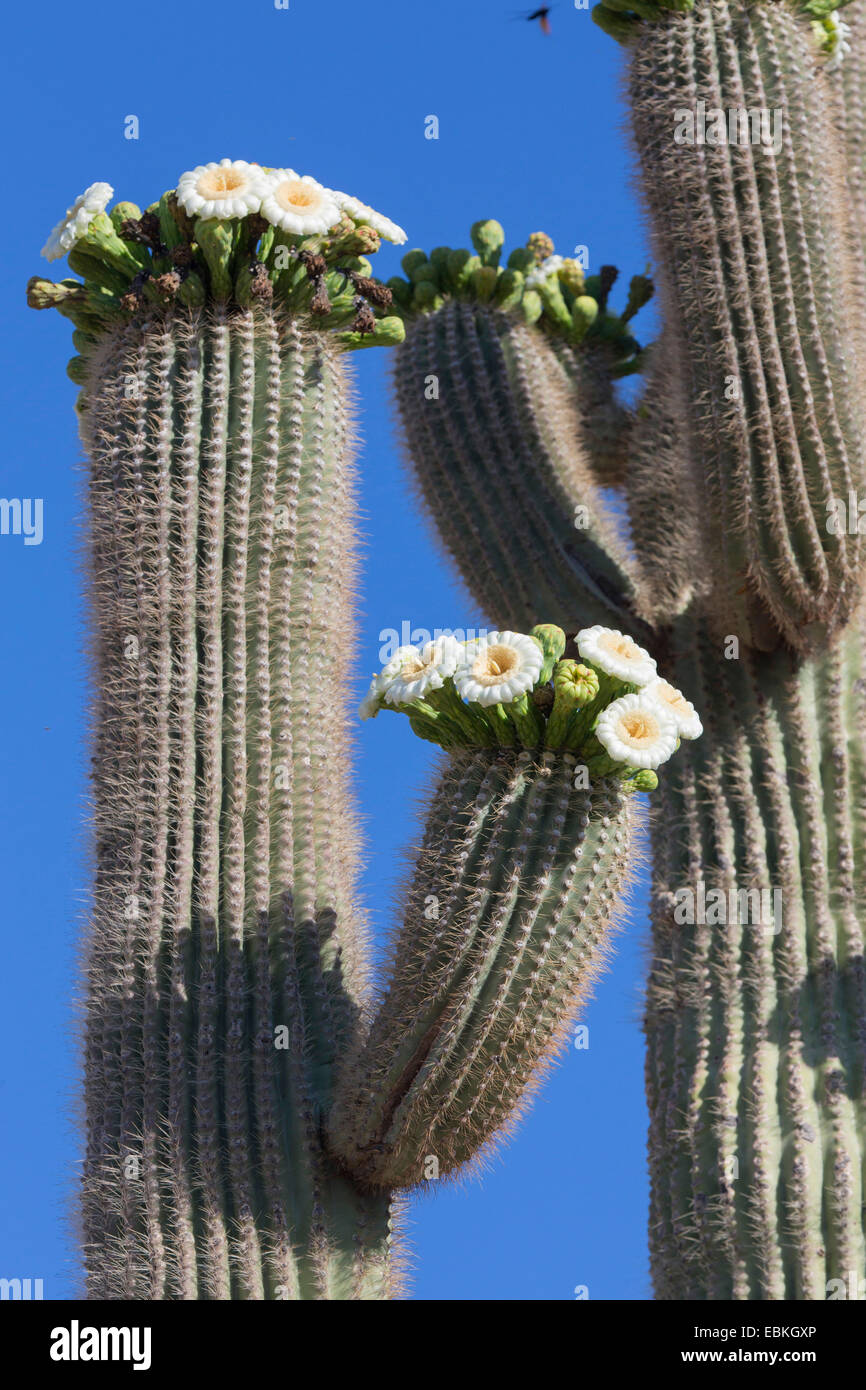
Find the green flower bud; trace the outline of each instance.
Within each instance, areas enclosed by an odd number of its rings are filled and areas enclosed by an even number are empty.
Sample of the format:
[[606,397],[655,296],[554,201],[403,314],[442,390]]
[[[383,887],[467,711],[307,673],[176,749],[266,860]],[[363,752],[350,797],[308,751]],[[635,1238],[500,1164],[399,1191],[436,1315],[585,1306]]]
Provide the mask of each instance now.
[[76,244],[75,249],[88,256],[99,260],[128,280],[135,276],[142,267],[140,258],[129,244],[120,239],[110,218],[104,212],[92,219],[85,233]]
[[440,307],[444,301],[436,284],[428,280],[421,280],[415,285],[412,300],[412,307],[418,311],[428,312]]
[[462,249],[453,253],[449,259],[448,268],[448,278],[457,294],[463,292],[468,288],[474,271],[481,267],[480,256],[472,255]]
[[625,309],[620,317],[621,323],[626,323],[651,299],[654,292],[654,282],[646,275],[637,275],[632,277],[629,287],[628,297]]
[[465,248],[458,248],[451,251],[447,259],[444,277],[444,282],[447,288],[453,291],[457,291],[471,272],[472,266],[468,272],[464,273],[466,265],[473,260],[471,252]]
[[408,281],[400,277],[392,277],[386,281],[386,285],[391,291],[394,304],[401,308],[408,309],[412,302],[412,288]]
[[606,33],[620,43],[628,43],[633,37],[637,26],[640,22],[636,15],[623,15],[615,12],[605,4],[596,4],[591,11],[592,20]]
[[91,255],[82,249],[83,242],[79,242],[69,252],[67,258],[70,268],[85,279],[88,286],[92,285],[117,295],[125,293],[133,276],[138,273],[138,266],[128,275],[117,270],[97,256]]
[[598,315],[598,302],[588,295],[582,295],[575,300],[571,314],[574,334],[580,341],[595,321]]
[[123,222],[129,220],[138,221],[141,216],[141,209],[130,200],[116,203],[108,215],[115,230],[119,235]]
[[523,294],[525,280],[524,275],[517,269],[506,269],[497,279],[493,300],[497,307],[505,311],[515,308],[521,301]]
[[87,298],[85,288],[79,281],[69,279],[56,283],[41,277],[34,276],[28,281],[26,292],[28,306],[35,309],[56,308],[63,312],[73,304],[83,305]]
[[336,335],[339,341],[347,348],[352,349],[398,345],[405,340],[406,329],[402,318],[395,316],[388,316],[376,320],[375,327],[371,333],[363,334],[355,332],[348,332]]
[[207,295],[205,284],[199,275],[194,272],[190,271],[183,280],[177,292],[177,301],[188,307],[198,307],[204,305]]
[[554,705],[548,720],[545,742],[550,747],[574,746],[577,740],[573,737],[576,715],[596,698],[599,688],[598,676],[593,670],[572,659],[558,661],[553,674],[554,692]]
[[499,263],[501,252],[505,239],[504,230],[498,221],[490,219],[474,223],[470,232],[472,243],[482,262],[485,267],[497,267]]
[[488,302],[492,298],[497,282],[497,271],[493,266],[481,265],[473,271],[470,281],[471,287],[478,301],[482,303]]
[[575,296],[582,294],[584,290],[584,272],[579,262],[570,258],[564,261],[558,272],[559,281],[569,292]]
[[524,274],[530,270],[537,264],[536,258],[533,252],[527,247],[519,247],[512,251],[508,258],[507,265],[508,269],[519,271]]
[[538,678],[538,684],[546,684],[551,678],[555,665],[561,658],[565,649],[566,639],[564,631],[559,627],[553,624],[540,624],[533,627],[529,635],[536,641],[543,651],[545,660]]
[[98,340],[95,336],[80,329],[75,329],[72,335],[72,343],[78,353],[83,354],[96,345]]
[[409,280],[413,279],[412,271],[420,265],[426,263],[428,259],[426,252],[420,249],[416,248],[409,251],[402,257],[401,265]]
[[237,226],[236,222],[217,219],[197,219],[195,223],[195,239],[199,246],[208,268],[212,297],[219,301],[229,300],[232,290],[232,263],[237,237]]
[[573,326],[572,316],[564,299],[556,276],[551,276],[538,286],[538,292],[543,302],[544,310],[548,320],[571,333]]
[[651,769],[640,769],[632,779],[633,785],[636,791],[649,792],[656,790],[658,786],[658,777],[655,771]]
[[422,281],[433,283],[439,289],[439,274],[435,265],[427,257],[422,261],[415,263],[409,273],[409,280],[416,285]]
[[74,356],[68,362],[66,368],[67,376],[77,385],[82,387],[86,384],[87,376],[86,364],[83,358],[79,356]]
[[169,251],[176,247],[186,243],[187,239],[178,220],[176,213],[182,211],[176,199],[174,190],[168,190],[161,197],[156,207],[156,213],[159,223],[159,238]]
[[355,227],[350,224],[342,234],[326,240],[324,248],[330,259],[340,258],[345,254],[354,254],[358,255],[375,254],[381,247],[381,237],[373,227],[365,225]]
[[541,317],[544,306],[540,294],[535,290],[528,290],[523,295],[520,306],[525,320],[530,325],[536,323]]

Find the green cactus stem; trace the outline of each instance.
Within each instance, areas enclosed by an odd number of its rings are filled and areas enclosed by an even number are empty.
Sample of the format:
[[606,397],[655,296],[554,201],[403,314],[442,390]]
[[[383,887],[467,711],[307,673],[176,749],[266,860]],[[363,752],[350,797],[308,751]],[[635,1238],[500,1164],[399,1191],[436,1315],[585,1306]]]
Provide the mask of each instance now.
[[586,615],[634,628],[635,593],[627,554],[613,526],[604,518],[599,489],[586,451],[580,448],[581,424],[570,376],[544,333],[498,308],[454,298],[408,322],[406,342],[395,353],[396,396],[409,456],[422,503],[436,525],[448,553],[473,596],[491,619],[526,627],[546,616],[567,628],[575,626],[574,590],[586,593]]
[[366,982],[362,916],[355,898],[357,843],[347,785],[348,751],[333,649],[350,641],[353,489],[344,369],[330,341],[280,312],[214,308],[151,313],[107,336],[89,367],[84,437],[91,460],[92,593],[98,686],[94,767],[97,880],[87,969],[87,1148],[83,1196],[88,1294],[98,1298],[381,1298],[389,1285],[388,1201],[362,1198],[334,1170],[319,1148],[318,1118],[328,1104],[335,1052],[350,1045]]
[[[326,1155],[320,1138],[339,1053],[352,1047],[369,990],[364,914],[357,901],[358,831],[351,795],[343,665],[333,658],[353,641],[356,509],[346,332],[366,338],[387,322],[388,295],[359,253],[379,244],[362,205],[340,215],[329,235],[281,234],[285,266],[274,251],[274,231],[253,201],[244,215],[192,217],[173,190],[143,214],[127,203],[105,214],[110,188],[95,184],[69,211],[45,251],[52,258],[66,251],[83,281],[31,281],[28,299],[37,308],[56,306],[75,323],[82,436],[90,459],[90,578],[95,686],[93,762],[95,867],[92,920],[84,953],[84,1084],[87,1134],[80,1204],[87,1297],[98,1299],[382,1299],[394,1293],[389,1195],[363,1193]],[[210,185],[259,187],[264,171],[245,165],[217,171]]]
[[[679,341],[688,405],[689,446],[705,485],[705,540],[718,632],[739,631],[756,647],[770,650],[781,640],[805,650],[842,627],[858,601],[863,558],[862,539],[855,529],[827,525],[834,499],[844,503],[866,487],[866,437],[861,388],[864,334],[862,249],[855,231],[846,185],[847,160],[843,140],[833,125],[826,80],[809,22],[783,4],[704,0],[692,12],[641,25],[640,42],[630,45],[629,85],[632,125],[653,231],[666,322]],[[730,137],[730,113],[763,122],[759,135]]]
[[574,754],[463,750],[451,756],[433,795],[424,842],[413,871],[387,990],[361,1051],[345,1063],[328,1130],[330,1147],[355,1180],[370,1188],[405,1187],[450,1174],[470,1161],[482,1161],[495,1139],[515,1121],[554,1056],[565,1044],[570,1026],[606,956],[611,928],[627,880],[632,819],[631,800],[620,781],[601,781],[590,790],[576,790]]
[[659,786],[660,817],[654,833],[654,957],[648,981],[646,1014],[651,1186],[650,1242],[654,1283],[660,1299],[825,1300],[833,1290],[830,1281],[866,1272],[863,1146],[866,1019],[863,816],[866,809],[866,674],[863,613],[824,655],[808,660],[750,652],[729,660],[705,624],[679,623],[667,647],[678,681],[703,712],[706,737],[684,748]]

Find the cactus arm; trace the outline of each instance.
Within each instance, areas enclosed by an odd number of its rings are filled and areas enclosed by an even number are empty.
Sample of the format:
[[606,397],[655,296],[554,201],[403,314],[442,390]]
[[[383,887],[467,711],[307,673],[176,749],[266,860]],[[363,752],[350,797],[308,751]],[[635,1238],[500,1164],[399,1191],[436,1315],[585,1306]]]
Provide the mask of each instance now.
[[[410,463],[420,496],[467,588],[489,617],[525,628],[546,617],[571,629],[593,620],[638,629],[637,571],[604,504],[600,488],[621,481],[624,444],[631,417],[613,396],[613,377],[636,366],[638,349],[628,322],[653,289],[643,276],[632,281],[627,308],[619,317],[605,309],[614,270],[592,299],[578,263],[562,261],[561,280],[541,272],[560,257],[544,261],[536,290],[530,269],[535,253],[531,245],[514,252],[507,271],[497,264],[503,229],[490,222],[472,229],[484,263],[473,270],[469,251],[410,252],[403,260],[409,279],[390,281],[407,325],[407,341],[394,355],[395,394]],[[491,260],[478,228],[496,228],[496,261]],[[536,233],[540,256],[552,248],[548,238]]]
[[440,778],[406,893],[403,923],[394,940],[389,977],[368,1020],[362,1046],[343,1058],[327,1129],[329,1149],[362,1188],[405,1187],[450,1174],[484,1157],[525,1108],[599,971],[635,853],[632,842],[634,792],[657,787],[656,769],[676,751],[679,738],[699,737],[701,727],[665,702],[652,657],[622,633],[594,625],[574,638],[584,661],[565,660],[566,633],[551,623],[525,634],[499,632],[462,644],[448,634],[420,648],[403,647],[374,680],[361,714],[374,718],[387,706],[403,712],[424,737],[441,738],[440,726],[424,724],[430,712],[460,709],[459,734],[446,733],[450,756]]
[[[828,117],[825,85],[813,80],[809,27],[782,5],[730,6],[720,1],[642,27],[642,42],[633,48],[629,79],[634,133],[654,223],[666,314],[685,344],[701,345],[688,356],[691,439],[723,517],[727,549],[716,572],[714,602],[725,630],[750,619],[753,638],[760,634],[762,608],[790,643],[801,646],[844,624],[856,601],[861,557],[858,537],[831,535],[826,528],[827,501],[864,482],[861,410],[855,395],[857,353],[862,352],[862,308],[854,292],[861,270],[852,253],[844,186],[845,153]],[[674,143],[674,112],[694,112],[699,100],[709,109],[757,109],[782,113],[781,145],[774,159],[755,143],[729,147]],[[739,383],[739,399],[723,399],[725,380]]]
[[[587,466],[576,463],[574,440],[580,430],[561,365],[543,341],[534,341],[535,329],[507,321],[500,311],[448,303],[409,329],[406,345],[398,350],[396,395],[419,491],[470,591],[491,619],[528,627],[545,616],[573,630],[582,618],[634,625],[631,603],[634,591],[624,550],[608,520]],[[439,380],[439,399],[424,400],[424,382],[432,375]],[[583,505],[582,530],[575,525],[576,506]],[[584,607],[574,598],[584,588]]]
[[[574,790],[574,757],[546,753],[536,763],[528,753],[492,757],[483,752],[455,754],[434,795],[431,832],[416,865],[403,927],[397,942],[390,986],[362,1051],[348,1063],[329,1123],[330,1146],[364,1185],[410,1186],[432,1175],[426,1165],[435,1159],[437,1178],[446,1176],[484,1150],[520,1110],[549,1058],[562,1047],[568,1027],[604,957],[609,924],[624,879],[630,824],[626,799],[616,787],[602,784],[591,794]],[[428,920],[424,908],[438,899],[438,916]]]

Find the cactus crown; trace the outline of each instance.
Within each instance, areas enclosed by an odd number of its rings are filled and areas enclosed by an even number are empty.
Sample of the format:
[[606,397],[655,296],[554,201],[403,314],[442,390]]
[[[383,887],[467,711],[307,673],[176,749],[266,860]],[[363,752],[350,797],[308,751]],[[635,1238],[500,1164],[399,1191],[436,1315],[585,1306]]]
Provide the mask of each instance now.
[[[390,314],[391,292],[372,276],[369,255],[377,251],[382,240],[405,241],[403,230],[356,199],[321,185],[310,177],[228,159],[190,171],[143,212],[133,203],[123,201],[106,211],[114,190],[106,183],[95,183],[72,204],[42,250],[49,261],[65,256],[79,278],[54,282],[33,276],[28,285],[28,303],[35,308],[55,307],[75,324],[74,345],[84,354],[104,333],[145,311],[177,305],[193,308],[211,301],[248,308],[256,303],[276,304],[310,317],[320,328],[334,330],[345,348],[399,343],[405,332],[401,319]],[[83,380],[80,360],[73,358],[69,371],[75,381]]]
[[[694,9],[695,0],[602,0],[592,9],[592,18],[605,32],[620,42],[628,42],[634,35],[642,22],[659,22],[672,13],[687,14]],[[816,41],[825,55],[831,55],[838,61],[848,50],[848,26],[838,19],[838,12],[853,0],[795,0],[792,7],[812,22]]]
[[402,646],[374,678],[358,712],[362,719],[374,718],[387,707],[406,714],[416,735],[445,747],[559,749],[578,755],[593,774],[639,780],[638,789],[653,790],[657,784],[654,769],[669,759],[682,738],[697,738],[703,730],[695,710],[675,688],[658,677],[654,659],[628,636],[600,625],[580,631],[573,641],[583,661],[563,658],[567,643],[563,629],[549,624],[535,626],[530,634],[494,632],[462,642],[449,634],[438,636],[422,647]]
[[525,321],[576,344],[586,339],[609,344],[615,360],[614,375],[625,375],[640,368],[642,349],[630,330],[630,320],[653,295],[653,283],[646,274],[632,277],[625,307],[618,313],[608,307],[608,298],[619,273],[614,266],[602,266],[598,274],[586,276],[580,260],[554,254],[554,242],[543,231],[532,234],[525,245],[512,250],[504,267],[500,263],[506,236],[500,223],[490,218],[474,223],[470,231],[474,252],[467,248],[436,247],[428,254],[420,249],[410,250],[401,261],[406,277],[394,277],[387,282],[395,312],[407,319],[437,311],[449,297],[519,313]]

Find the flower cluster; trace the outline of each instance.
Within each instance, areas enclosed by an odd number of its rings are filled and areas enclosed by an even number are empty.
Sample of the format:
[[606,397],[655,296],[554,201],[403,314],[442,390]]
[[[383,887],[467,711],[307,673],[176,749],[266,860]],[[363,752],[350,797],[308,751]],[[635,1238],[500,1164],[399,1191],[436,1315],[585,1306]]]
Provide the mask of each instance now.
[[415,733],[446,748],[483,747],[561,748],[579,756],[592,774],[636,779],[645,790],[656,786],[655,770],[672,756],[682,739],[696,739],[703,731],[696,709],[679,690],[658,675],[655,660],[626,634],[598,625],[583,630],[573,639],[580,661],[564,657],[567,639],[560,628],[542,624],[527,635],[502,630],[463,643],[445,634],[422,647],[402,646],[372,681],[358,711],[362,719],[375,718],[382,709],[392,708],[408,715]]
[[597,275],[586,275],[579,260],[555,254],[551,239],[544,233],[533,233],[524,245],[511,252],[504,267],[501,263],[505,235],[500,223],[490,219],[474,223],[470,233],[473,249],[439,246],[429,254],[417,248],[406,253],[401,263],[406,276],[389,279],[395,311],[410,320],[418,315],[434,312],[450,298],[484,304],[519,317],[573,343],[593,338],[603,339],[613,357],[613,375],[625,375],[640,368],[640,348],[629,328],[630,320],[652,295],[653,285],[647,275],[632,277],[625,307],[619,314],[608,309],[608,296],[618,274],[614,267],[602,267]]
[[399,226],[359,200],[288,168],[274,169],[241,160],[222,159],[183,173],[176,186],[144,211],[125,201],[107,211],[114,190],[106,183],[94,183],[73,203],[46,243],[42,253],[51,261],[67,256],[71,271],[82,278],[55,283],[34,276],[27,289],[31,307],[56,307],[74,322],[78,351],[86,352],[105,330],[130,318],[142,308],[178,305],[194,307],[212,300],[249,307],[256,302],[279,302],[298,314],[308,314],[323,328],[335,330],[348,348],[396,343],[406,334],[401,317],[391,313],[391,292],[372,275],[369,257],[385,239],[400,244],[407,238]]
[[208,163],[182,175],[177,185],[177,200],[190,217],[229,219],[260,213],[267,222],[296,237],[324,234],[338,228],[345,213],[356,226],[369,226],[383,239],[400,244],[406,242],[406,233],[393,222],[350,195],[325,187],[309,175],[300,175],[288,168],[272,169],[241,161],[224,160]]

